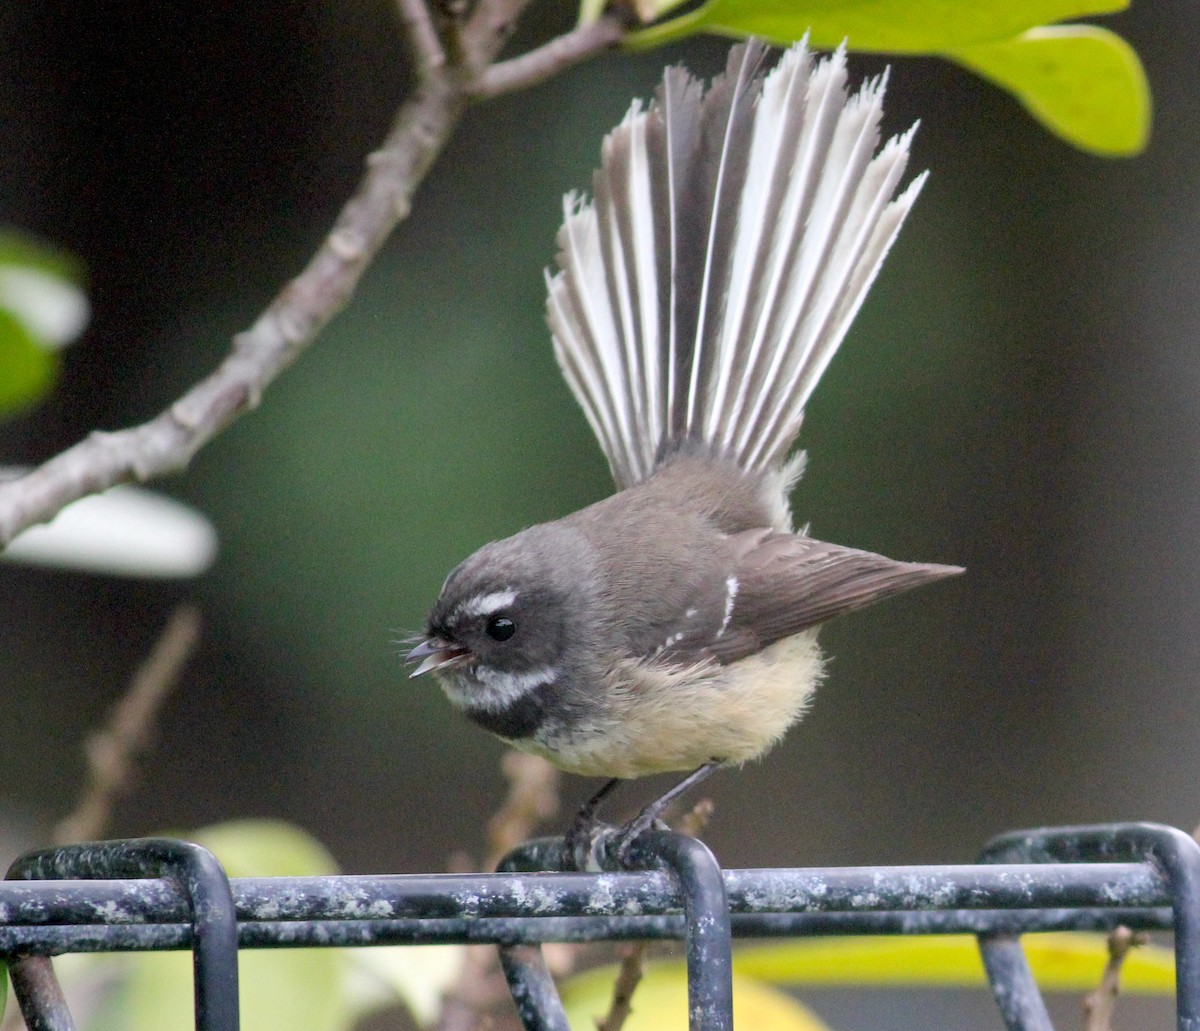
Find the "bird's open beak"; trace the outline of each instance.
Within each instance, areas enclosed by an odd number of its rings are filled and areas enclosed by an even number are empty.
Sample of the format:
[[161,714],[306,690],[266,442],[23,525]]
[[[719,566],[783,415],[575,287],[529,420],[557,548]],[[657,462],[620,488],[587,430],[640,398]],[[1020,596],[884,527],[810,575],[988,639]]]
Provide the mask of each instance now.
[[437,637],[431,637],[419,644],[406,657],[406,661],[421,660],[419,665],[409,675],[409,679],[417,677],[429,672],[460,665],[471,658],[471,652],[462,646]]

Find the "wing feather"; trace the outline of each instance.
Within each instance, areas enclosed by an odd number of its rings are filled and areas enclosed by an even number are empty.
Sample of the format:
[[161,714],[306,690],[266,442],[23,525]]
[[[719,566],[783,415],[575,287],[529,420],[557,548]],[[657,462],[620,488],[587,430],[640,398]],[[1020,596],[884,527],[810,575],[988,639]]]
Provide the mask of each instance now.
[[836,617],[876,603],[920,585],[962,573],[961,567],[896,561],[877,554],[827,543],[801,535],[771,533],[759,536],[758,543],[744,555],[734,571],[736,586],[726,627],[707,644],[707,650],[725,664],[754,653],[771,644]]

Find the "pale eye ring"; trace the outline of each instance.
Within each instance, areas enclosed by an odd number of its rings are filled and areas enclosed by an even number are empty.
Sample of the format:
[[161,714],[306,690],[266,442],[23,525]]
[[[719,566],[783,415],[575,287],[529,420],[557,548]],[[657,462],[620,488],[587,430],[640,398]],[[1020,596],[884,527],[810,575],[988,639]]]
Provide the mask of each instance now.
[[502,615],[496,615],[489,618],[485,627],[485,631],[489,637],[498,642],[506,642],[514,636],[517,628],[515,622],[509,617]]

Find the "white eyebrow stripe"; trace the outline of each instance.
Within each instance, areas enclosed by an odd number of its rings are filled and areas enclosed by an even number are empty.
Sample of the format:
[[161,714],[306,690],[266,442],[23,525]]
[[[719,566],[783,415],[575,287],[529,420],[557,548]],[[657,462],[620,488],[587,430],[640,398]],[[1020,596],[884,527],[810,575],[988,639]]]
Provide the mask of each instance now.
[[516,592],[511,589],[504,590],[476,596],[468,599],[456,607],[455,615],[465,617],[490,616],[497,612],[511,607],[516,601]]

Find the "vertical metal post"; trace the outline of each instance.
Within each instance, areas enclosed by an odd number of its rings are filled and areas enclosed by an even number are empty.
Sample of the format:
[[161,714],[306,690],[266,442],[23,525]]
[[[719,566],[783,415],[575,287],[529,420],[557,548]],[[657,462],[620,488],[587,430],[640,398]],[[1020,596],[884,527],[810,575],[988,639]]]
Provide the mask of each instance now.
[[[602,859],[605,868],[656,869],[670,874],[678,887],[684,908],[687,959],[689,1027],[693,1031],[733,1031],[732,946],[731,924],[722,871],[709,849],[700,841],[678,833],[652,829],[627,842],[618,831],[598,838],[595,856]],[[559,998],[537,948],[525,946],[501,946],[501,961],[527,1031],[559,1031],[566,1028],[566,1018]],[[578,861],[561,839],[543,839],[521,846],[502,861],[500,870],[571,870]]]
[[690,1031],[733,1031],[732,946],[731,924],[722,871],[711,851],[699,840],[675,832],[655,830],[639,835],[628,847],[629,864],[637,868],[648,866],[664,869],[673,875],[680,889],[685,910],[688,983],[689,1023]]
[[75,1026],[48,956],[25,955],[14,958],[9,965],[9,974],[20,1009],[28,1031],[74,1031]]
[[[29,853],[15,861],[8,873],[8,879],[107,879],[161,877],[172,880],[187,898],[191,915],[196,1031],[239,1031],[239,1014],[236,915],[228,878],[216,858],[207,850],[195,844],[171,839],[146,838],[111,842],[88,843]],[[47,1031],[67,1031],[68,1025],[47,1025]]]
[[[503,944],[498,946],[500,962],[519,1016],[525,1031],[570,1031],[569,1023],[556,986],[547,968],[539,945]],[[546,838],[527,842],[510,852],[499,864],[498,873],[572,870],[574,865],[567,852],[563,838]]]
[[980,934],[977,939],[993,996],[1008,1031],[1054,1031],[1043,999],[1034,979],[1018,936]]
[[1128,861],[1150,862],[1160,872],[1172,896],[1176,962],[1176,1002],[1178,1031],[1200,1031],[1200,845],[1188,835],[1172,827],[1148,823],[1129,823],[1106,825],[1040,829],[1004,834],[986,845],[980,861],[1027,863],[1053,861],[1071,862]]
[[1151,858],[1165,873],[1172,891],[1175,940],[1177,991],[1177,1019],[1179,1031],[1200,1031],[1200,845],[1190,836],[1175,828],[1146,824],[1134,824],[1125,831],[1131,840],[1145,848]]

